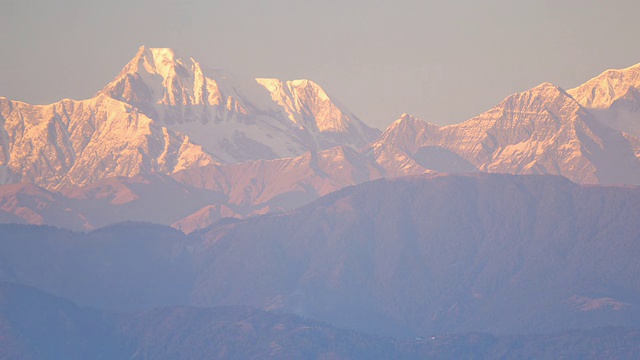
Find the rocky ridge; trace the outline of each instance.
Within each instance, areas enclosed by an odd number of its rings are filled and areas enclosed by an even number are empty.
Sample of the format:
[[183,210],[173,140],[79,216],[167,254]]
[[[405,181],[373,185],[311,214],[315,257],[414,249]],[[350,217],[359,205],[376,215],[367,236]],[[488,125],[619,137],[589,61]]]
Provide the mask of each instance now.
[[[244,217],[276,211],[288,211],[334,190],[372,180],[417,174],[482,172],[561,175],[581,184],[640,185],[640,140],[615,120],[622,102],[632,125],[640,116],[632,110],[640,107],[640,100],[634,94],[640,86],[640,64],[623,70],[610,70],[569,92],[549,83],[512,95],[493,108],[458,125],[438,126],[404,114],[373,141],[375,132],[333,99],[319,86],[310,80],[247,79],[209,68],[170,49],[141,48],[120,74],[91,100],[65,100],[49,105],[31,105],[0,98],[0,182],[7,184],[22,182],[35,184],[42,191],[60,191],[34,201],[32,187],[9,187],[1,199],[5,222],[26,222],[69,226],[75,229],[93,229],[119,220],[124,212],[132,215],[134,220],[157,221],[189,232],[204,227],[224,217]],[[154,211],[141,211],[142,216],[124,209],[143,209],[157,198],[185,199],[195,193],[210,202],[183,200],[180,211],[164,211],[165,217]],[[70,218],[62,220],[46,215],[59,206]],[[159,187],[153,184],[162,176],[172,177]],[[184,195],[167,196],[172,190]],[[154,196],[149,194],[158,189],[164,189]]]

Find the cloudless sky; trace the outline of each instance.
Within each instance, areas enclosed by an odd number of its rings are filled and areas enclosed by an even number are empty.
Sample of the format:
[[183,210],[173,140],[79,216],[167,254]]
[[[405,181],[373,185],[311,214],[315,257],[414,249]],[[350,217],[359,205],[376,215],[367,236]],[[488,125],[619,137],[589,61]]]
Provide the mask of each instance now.
[[610,68],[623,68],[639,62],[640,1],[543,0],[529,1],[510,0],[386,1],[226,0],[143,1],[3,0],[0,6],[0,96],[32,103],[49,103],[64,98],[84,99],[91,97],[112,79],[135,54],[139,46],[171,47],[211,68],[225,69],[235,74],[257,77],[277,77],[285,80],[308,78],[320,83],[332,98],[337,99],[367,123],[382,129],[405,112],[437,124],[458,123],[489,109],[511,93],[523,91],[547,80],[568,90]]

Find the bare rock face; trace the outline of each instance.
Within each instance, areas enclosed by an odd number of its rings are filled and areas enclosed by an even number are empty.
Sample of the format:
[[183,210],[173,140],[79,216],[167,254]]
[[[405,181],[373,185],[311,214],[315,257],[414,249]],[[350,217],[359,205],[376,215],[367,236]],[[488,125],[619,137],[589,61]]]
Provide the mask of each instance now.
[[312,201],[319,197],[343,188],[383,177],[383,173],[374,161],[349,147],[343,146],[314,153],[308,152],[298,157],[258,161],[236,164],[199,166],[182,170],[170,175],[154,174],[138,175],[131,177],[110,177],[82,186],[66,187],[56,193],[28,183],[0,186],[0,223],[25,223],[54,225],[76,230],[89,230],[127,220],[145,221],[169,225],[188,233],[208,226],[226,217],[246,217],[271,212],[288,211]]
[[[439,163],[433,157],[446,155],[450,158],[448,172],[456,172],[454,165],[472,172],[475,168],[484,172],[523,174],[547,174],[562,175],[578,183],[589,184],[640,184],[640,162],[637,155],[639,147],[637,138],[617,131],[600,123],[593,114],[583,107],[565,91],[548,82],[528,91],[510,96],[497,106],[482,114],[460,124],[438,127],[406,115],[390,126],[370,148],[379,163],[391,173],[421,173],[426,169],[425,162]],[[438,153],[433,151],[434,147],[443,149]]]

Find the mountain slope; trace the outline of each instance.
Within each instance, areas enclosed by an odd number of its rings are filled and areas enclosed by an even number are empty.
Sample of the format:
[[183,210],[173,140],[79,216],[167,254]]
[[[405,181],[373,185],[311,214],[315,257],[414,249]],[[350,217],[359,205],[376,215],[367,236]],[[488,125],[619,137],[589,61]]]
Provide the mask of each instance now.
[[123,221],[145,221],[173,226],[183,231],[189,232],[206,227],[224,217],[246,217],[272,211],[288,211],[314,200],[319,197],[342,188],[383,177],[383,172],[376,163],[349,147],[343,146],[317,152],[308,152],[298,157],[256,161],[238,164],[214,165],[191,168],[176,172],[170,176],[159,174],[139,175],[131,177],[109,177],[84,186],[66,187],[55,193],[28,183],[0,186],[0,223],[26,223],[58,226],[75,230],[90,230]]
[[170,228],[139,224],[119,225],[84,234],[54,229],[0,225],[0,280],[34,286],[82,305],[119,310],[132,310],[171,305],[246,305],[292,313],[342,326],[380,334],[411,337],[448,332],[480,331],[499,334],[561,331],[574,328],[585,329],[601,326],[637,326],[640,322],[640,280],[634,275],[638,273],[640,198],[639,188],[580,186],[558,176],[521,176],[477,173],[473,175],[428,176],[381,180],[339,190],[293,212],[237,221],[223,221],[188,237]]
[[521,176],[479,173],[474,175],[426,176],[374,181],[340,190],[290,213],[268,215],[241,221],[223,221],[188,237],[170,228],[138,224],[119,225],[84,234],[74,234],[58,229],[0,225],[0,280],[34,286],[82,305],[119,310],[132,310],[171,305],[246,305],[292,313],[342,326],[380,334],[412,337],[435,333],[477,331],[502,334],[558,331],[575,328],[586,329],[601,326],[637,326],[640,322],[640,282],[638,274],[640,198],[640,188],[580,186],[558,176]]
[[[439,127],[404,114],[372,144],[361,151],[354,150],[373,138],[375,134],[310,80],[245,79],[206,68],[193,59],[182,56],[169,49],[141,49],[116,78],[93,99],[81,101],[65,100],[52,105],[34,106],[0,98],[0,183],[29,182],[48,190],[61,190],[65,196],[50,193],[43,205],[28,196],[4,197],[0,221],[48,224],[76,229],[90,229],[126,219],[161,222],[188,231],[203,228],[223,217],[244,217],[272,211],[287,211],[340,188],[375,179],[436,172],[445,173],[491,172],[521,174],[558,174],[582,184],[640,184],[640,139],[608,127],[597,111],[609,111],[638,88],[638,67],[608,71],[569,93],[549,83],[509,97],[494,108],[461,124]],[[85,192],[119,192],[130,192],[127,206],[78,194],[72,202],[64,197]],[[149,181],[149,189],[143,190],[140,179],[150,174],[171,176],[182,184],[154,186],[162,182]],[[183,209],[161,204],[163,196],[183,205]],[[11,194],[27,189],[12,187],[2,193]],[[60,209],[54,217],[44,214],[55,208]],[[194,188],[205,189],[198,200]],[[162,207],[169,209],[164,217],[158,212]],[[585,105],[600,108],[588,109],[580,105],[574,97]]]
[[282,210],[289,210],[306,203],[318,197],[348,186],[379,178],[383,175],[374,162],[347,146],[333,148],[318,152],[308,152],[298,157],[257,161],[231,165],[202,167],[182,171],[172,175],[178,181],[195,187],[218,191],[228,194],[230,203],[239,205],[259,207],[279,197],[301,195],[301,200],[290,203],[283,201]]
[[187,134],[208,151],[224,162],[231,163],[253,160],[297,156],[308,150],[318,150],[340,145],[363,147],[375,138],[379,132],[368,127],[343,107],[333,102],[320,86],[310,80],[282,81],[275,79],[252,79],[237,77],[221,71],[210,70],[193,59],[179,55],[174,50],[141,47],[134,58],[113,81],[104,88],[101,93],[130,104],[154,119],[173,129]]
[[319,85],[307,80],[284,82],[273,79],[246,79],[232,76],[220,71],[208,70],[192,59],[179,56],[169,49],[149,49],[142,47],[134,58],[117,77],[93,98],[81,101],[65,100],[49,105],[32,105],[0,98],[0,183],[30,182],[50,190],[60,188],[86,185],[108,177],[157,173],[170,174],[183,169],[219,163],[234,163],[251,160],[298,156],[309,150],[315,151],[341,145],[358,148],[366,145],[378,135],[379,131],[368,127],[342,106],[334,103]]
[[475,168],[485,172],[521,174],[547,174],[562,175],[578,183],[591,184],[640,184],[640,165],[638,139],[614,130],[602,124],[563,90],[549,83],[545,83],[533,89],[510,96],[494,108],[476,117],[459,124],[440,127],[406,116],[393,123],[370,148],[379,163],[386,169],[397,167],[399,157],[405,164],[406,173],[420,173],[430,163],[440,163],[432,149],[438,149],[437,156],[447,154],[449,166],[448,171],[456,171],[452,164],[471,172]]
[[206,227],[224,216],[236,216],[245,217],[269,212],[288,211],[312,201],[319,197],[348,186],[356,185],[368,181],[382,178],[384,173],[371,159],[346,146],[341,146],[317,152],[308,152],[298,157],[250,162],[220,166],[210,166],[185,170],[172,175],[177,181],[194,187],[222,193],[227,196],[227,202],[223,204],[212,204],[173,224],[178,229],[188,232]]
[[215,163],[212,157],[190,141],[188,137],[161,126],[129,105],[104,96],[99,96],[93,99],[83,101],[65,100],[51,105],[35,106],[0,98],[0,124],[4,132],[0,139],[3,151],[3,164],[10,169],[17,179],[50,189],[88,184],[109,176],[133,176],[142,173],[159,172],[170,173],[189,167]]
[[640,284],[635,277],[636,257],[640,252],[636,237],[640,229],[635,220],[640,214],[640,193],[637,188],[580,187],[560,177],[495,175],[480,174],[472,176],[446,176],[375,181],[339,191],[287,215],[269,216],[212,229],[204,235],[210,245],[198,254],[207,265],[199,271],[196,304],[245,304],[268,307],[367,331],[406,336],[456,331],[484,331],[494,333],[552,331],[591,325],[634,325],[640,321]]
[[640,63],[625,69],[617,69],[607,70],[598,76],[579,86],[568,91],[581,105],[588,109],[604,124],[615,129],[623,131],[636,137],[640,137]]

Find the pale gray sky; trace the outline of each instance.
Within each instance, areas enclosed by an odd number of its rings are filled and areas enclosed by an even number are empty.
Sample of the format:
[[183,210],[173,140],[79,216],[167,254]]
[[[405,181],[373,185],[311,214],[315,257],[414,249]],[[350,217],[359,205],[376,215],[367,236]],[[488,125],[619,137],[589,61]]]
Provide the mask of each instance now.
[[569,89],[610,68],[621,68],[640,62],[640,1],[536,0],[361,1],[303,0],[154,1],[2,0],[0,7],[0,96],[32,103],[49,103],[63,98],[88,99],[110,81],[135,54],[139,46],[172,47],[210,67],[225,69],[239,75],[286,79],[309,78],[321,84],[332,98],[336,98],[369,124],[383,129],[405,111],[438,125],[461,122],[495,105],[508,95],[548,81]]

